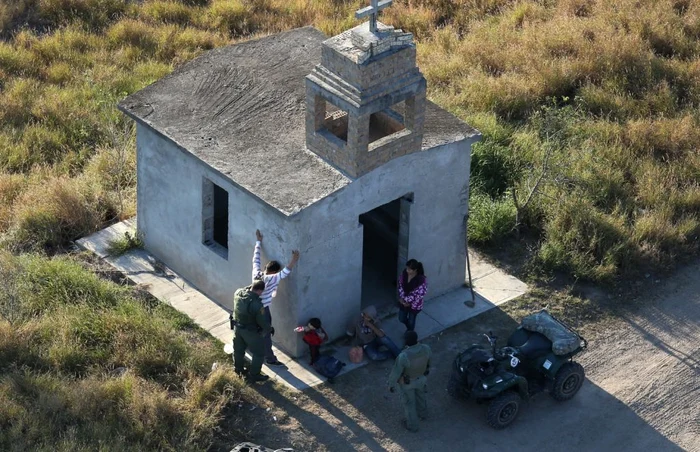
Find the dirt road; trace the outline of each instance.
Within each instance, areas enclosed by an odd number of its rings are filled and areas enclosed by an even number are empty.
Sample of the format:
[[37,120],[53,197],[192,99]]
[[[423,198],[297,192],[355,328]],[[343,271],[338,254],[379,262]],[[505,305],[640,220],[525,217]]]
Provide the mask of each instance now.
[[388,393],[385,383],[391,363],[373,363],[343,377],[334,385],[313,389],[302,394],[280,393],[268,385],[260,386],[260,392],[271,408],[269,412],[261,409],[259,418],[247,427],[248,434],[267,447],[293,447],[299,451],[403,451],[673,451],[677,450],[700,451],[700,276],[700,262],[680,271],[665,282],[652,285],[645,300],[616,313],[609,332],[599,334],[590,341],[589,350],[579,357],[589,377],[578,395],[571,401],[559,403],[543,393],[522,406],[518,419],[505,431],[494,431],[485,424],[485,406],[452,400],[444,389],[453,356],[463,347],[479,339],[479,333],[493,329],[503,340],[516,323],[502,311],[495,309],[427,340],[437,358],[435,370],[430,376],[429,419],[421,424],[420,433],[408,433],[400,424],[402,414],[397,395]]

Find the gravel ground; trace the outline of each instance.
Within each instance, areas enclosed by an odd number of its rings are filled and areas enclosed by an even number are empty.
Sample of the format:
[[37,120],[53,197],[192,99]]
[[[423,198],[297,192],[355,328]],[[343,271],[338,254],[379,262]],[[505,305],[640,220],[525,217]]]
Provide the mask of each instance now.
[[[480,340],[481,333],[491,330],[504,340],[517,323],[501,309],[494,309],[425,341],[432,347],[435,360],[429,383],[429,416],[418,433],[410,433],[401,426],[402,413],[397,394],[388,393],[385,382],[392,363],[372,363],[342,377],[335,383],[296,394],[268,384],[256,387],[263,399],[260,409],[251,411],[244,425],[230,425],[234,430],[267,447],[292,447],[298,451],[525,451],[612,451],[625,450],[672,451],[677,450],[700,451],[700,277],[700,262],[683,269],[650,289],[642,301],[616,310],[603,323],[582,326],[589,338],[589,349],[578,357],[587,374],[587,379],[579,393],[569,402],[557,402],[544,393],[524,404],[516,421],[507,430],[497,431],[488,427],[485,420],[486,406],[450,399],[444,387],[456,352]],[[247,405],[239,410],[252,410]]]

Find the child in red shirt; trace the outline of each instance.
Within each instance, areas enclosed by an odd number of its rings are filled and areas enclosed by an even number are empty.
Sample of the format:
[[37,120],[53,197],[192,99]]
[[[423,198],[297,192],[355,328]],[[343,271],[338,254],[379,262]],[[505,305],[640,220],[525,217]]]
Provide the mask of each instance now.
[[328,340],[328,335],[322,327],[320,318],[311,318],[308,323],[307,326],[301,327],[299,332],[304,332],[302,339],[309,346],[311,358],[310,364],[312,365],[317,361],[320,356],[320,346]]

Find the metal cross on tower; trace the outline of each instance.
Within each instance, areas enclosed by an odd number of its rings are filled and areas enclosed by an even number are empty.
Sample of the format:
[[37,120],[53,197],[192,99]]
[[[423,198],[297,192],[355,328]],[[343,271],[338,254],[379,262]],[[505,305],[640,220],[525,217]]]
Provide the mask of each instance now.
[[369,26],[370,32],[377,32],[377,20],[379,12],[383,9],[391,5],[394,0],[371,0],[371,5],[356,11],[355,16],[358,20],[359,19],[370,16],[370,24]]

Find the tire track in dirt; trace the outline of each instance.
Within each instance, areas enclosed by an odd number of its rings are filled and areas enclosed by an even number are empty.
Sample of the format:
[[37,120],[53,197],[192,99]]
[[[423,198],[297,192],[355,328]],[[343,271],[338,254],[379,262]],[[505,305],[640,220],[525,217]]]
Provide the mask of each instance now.
[[454,400],[448,396],[445,386],[455,354],[469,344],[481,341],[481,332],[501,329],[502,339],[516,324],[502,311],[495,309],[426,340],[433,350],[434,368],[429,378],[429,418],[421,423],[421,432],[410,434],[401,425],[401,408],[398,398],[386,391],[385,382],[391,363],[372,363],[342,377],[334,385],[315,388],[300,395],[285,395],[268,386],[259,391],[277,407],[278,430],[261,429],[251,433],[268,446],[283,447],[294,446],[297,451],[460,451],[508,452],[575,451],[607,452],[611,451],[700,452],[700,277],[699,261],[648,291],[646,300],[620,308],[609,325],[609,333],[590,338],[589,349],[577,358],[586,369],[587,379],[577,396],[566,402],[557,402],[544,393],[522,405],[517,420],[505,430],[492,430],[485,422],[485,406],[469,401]]
[[603,341],[599,341],[580,359],[587,370],[589,379],[630,407],[633,411],[659,432],[686,450],[700,451],[700,280],[697,276],[700,271],[700,264],[683,270],[650,294],[637,309],[619,313],[619,319],[614,332]]

